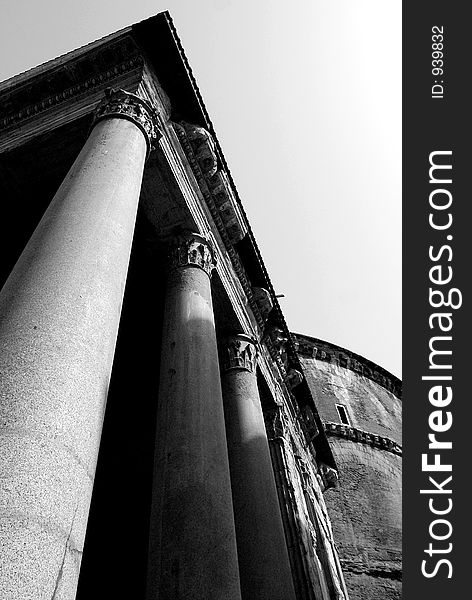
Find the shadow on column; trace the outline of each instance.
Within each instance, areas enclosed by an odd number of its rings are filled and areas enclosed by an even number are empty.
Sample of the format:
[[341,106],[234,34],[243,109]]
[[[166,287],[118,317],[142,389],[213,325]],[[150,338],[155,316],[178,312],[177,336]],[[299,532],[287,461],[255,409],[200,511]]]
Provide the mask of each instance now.
[[76,600],[87,600],[101,598],[144,600],[145,594],[152,478],[161,334],[162,297],[161,292],[163,275],[159,270],[159,257],[153,256],[146,245],[147,223],[139,212],[137,221],[108,398],[78,589]]

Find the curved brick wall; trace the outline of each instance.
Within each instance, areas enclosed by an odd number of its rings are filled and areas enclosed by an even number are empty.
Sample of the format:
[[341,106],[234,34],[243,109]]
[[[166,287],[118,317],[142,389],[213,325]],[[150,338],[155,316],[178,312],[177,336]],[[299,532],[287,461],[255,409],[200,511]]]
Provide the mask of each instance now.
[[[334,536],[340,555],[350,600],[393,600],[401,597],[401,381],[373,363],[342,348],[317,339],[295,334],[294,339],[304,371],[326,431],[339,471],[339,486],[324,495],[331,518]],[[339,411],[336,405],[343,407],[345,412]],[[343,423],[347,417],[349,424]]]

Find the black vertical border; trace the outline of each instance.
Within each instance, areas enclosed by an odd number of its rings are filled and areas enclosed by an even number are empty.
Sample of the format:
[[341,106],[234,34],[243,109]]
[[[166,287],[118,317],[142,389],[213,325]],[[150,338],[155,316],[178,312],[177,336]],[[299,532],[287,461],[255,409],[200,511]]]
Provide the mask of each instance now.
[[[469,464],[472,457],[472,433],[469,416],[472,397],[468,384],[469,362],[468,336],[472,333],[470,314],[470,266],[472,231],[470,227],[472,199],[468,179],[472,169],[469,142],[472,138],[472,107],[469,102],[472,25],[466,15],[467,3],[434,1],[403,2],[403,325],[403,420],[404,442],[403,512],[404,600],[446,600],[468,596],[469,546],[472,518],[468,496]],[[452,473],[423,473],[421,466],[421,455],[428,451],[429,415],[435,408],[428,401],[428,391],[434,383],[421,380],[422,376],[429,374],[429,340],[434,335],[441,335],[437,329],[430,329],[428,319],[431,313],[440,311],[452,312],[453,326],[451,332],[442,335],[452,335],[452,360],[452,372],[453,401],[445,410],[452,411],[453,423],[449,432],[437,434],[437,439],[452,440],[452,450],[441,450],[441,462],[452,462]],[[429,225],[429,194],[435,186],[429,183],[429,154],[439,150],[452,150],[452,186],[446,186],[453,194],[452,212],[453,224],[447,232],[435,231]],[[454,287],[462,291],[463,303],[460,309],[431,309],[428,298],[430,285],[429,270],[435,264],[428,256],[429,247],[439,248],[450,243],[453,253],[452,261],[442,260],[440,264],[452,266],[453,278],[443,289]],[[435,488],[428,481],[429,474],[440,482],[452,474],[452,495],[436,494],[438,508],[447,506],[446,498],[453,498],[452,512],[442,518],[450,519],[453,529],[450,539],[442,541],[431,540],[429,529],[431,522],[442,517],[431,513],[428,504],[430,496],[420,494],[420,489]],[[435,25],[443,28],[443,76],[432,75],[432,29]],[[441,558],[451,560],[453,577],[448,578],[449,566],[441,564],[435,576],[428,578],[421,573],[422,560],[428,560],[426,570],[431,573]],[[434,79],[443,80],[444,98],[431,98]],[[452,552],[436,553],[429,557],[424,551],[431,541],[434,549],[446,549],[452,542]],[[448,528],[438,526],[433,530],[439,535]],[[445,240],[450,233],[452,240]]]

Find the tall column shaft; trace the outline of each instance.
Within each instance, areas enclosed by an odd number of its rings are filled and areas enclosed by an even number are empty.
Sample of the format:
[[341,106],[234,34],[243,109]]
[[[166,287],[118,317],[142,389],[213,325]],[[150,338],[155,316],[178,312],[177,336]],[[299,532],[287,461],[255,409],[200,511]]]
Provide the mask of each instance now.
[[295,600],[290,566],[265,427],[256,378],[256,348],[248,336],[240,334],[232,337],[228,343],[225,370],[222,381],[227,438],[236,531],[242,596],[242,600]]
[[98,118],[85,144],[31,238],[0,294],[0,596],[11,600],[74,599],[76,590],[103,419],[145,159],[149,140],[144,129],[152,119],[145,104],[134,95],[114,91],[98,110]]
[[212,267],[211,251],[201,236],[190,235],[180,241],[172,253],[173,268],[169,274],[164,318],[158,404],[155,469],[151,525],[148,600],[204,599],[209,600],[240,600],[236,545],[223,411],[221,386],[209,275]]

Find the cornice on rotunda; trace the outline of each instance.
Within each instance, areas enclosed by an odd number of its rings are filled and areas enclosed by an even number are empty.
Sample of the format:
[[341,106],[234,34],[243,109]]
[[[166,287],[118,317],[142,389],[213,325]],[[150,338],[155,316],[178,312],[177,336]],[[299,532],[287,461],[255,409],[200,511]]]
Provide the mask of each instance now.
[[324,425],[325,430],[328,435],[348,439],[355,442],[371,445],[372,446],[392,453],[401,456],[402,454],[402,446],[397,442],[390,438],[372,433],[340,423],[329,422],[325,422]]
[[297,333],[291,333],[297,351],[301,356],[305,356],[316,360],[333,364],[350,370],[369,379],[374,382],[380,385],[400,399],[402,394],[402,384],[401,380],[371,361],[351,351],[326,341],[304,335]]

